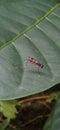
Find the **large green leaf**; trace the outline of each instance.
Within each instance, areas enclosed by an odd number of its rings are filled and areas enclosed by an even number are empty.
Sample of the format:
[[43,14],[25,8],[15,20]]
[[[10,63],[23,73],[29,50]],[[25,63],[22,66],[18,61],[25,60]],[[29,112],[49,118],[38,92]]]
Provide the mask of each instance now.
[[[0,100],[12,99],[20,97],[25,97],[23,96],[31,95],[35,93],[40,92],[49,88],[58,83],[60,83],[60,43],[59,45],[60,39],[60,12],[60,5],[58,2],[58,0],[0,0]],[[31,63],[26,63],[26,60],[27,56],[30,56],[35,58],[40,62],[44,64],[44,68],[42,69],[35,65],[29,64]]]

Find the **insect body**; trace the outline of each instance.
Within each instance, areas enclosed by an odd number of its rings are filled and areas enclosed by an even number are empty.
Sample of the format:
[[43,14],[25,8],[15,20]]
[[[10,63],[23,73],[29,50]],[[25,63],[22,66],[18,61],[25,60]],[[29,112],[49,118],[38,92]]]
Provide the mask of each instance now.
[[27,57],[26,61],[27,59],[27,61],[39,66],[39,67],[43,68],[45,66],[42,64],[34,58],[32,57]]

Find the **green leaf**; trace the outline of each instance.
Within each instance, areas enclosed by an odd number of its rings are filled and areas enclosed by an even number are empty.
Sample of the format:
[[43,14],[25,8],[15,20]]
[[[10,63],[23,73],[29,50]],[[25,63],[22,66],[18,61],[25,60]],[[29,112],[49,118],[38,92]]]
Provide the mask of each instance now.
[[[6,0],[0,0],[0,100],[2,100],[13,99],[30,95],[43,91],[51,87],[56,84],[60,83],[60,12],[60,5],[59,0],[32,0]],[[43,64],[44,64],[44,68],[42,69],[35,65],[30,63],[26,63],[26,58],[29,56],[33,57],[36,59]]]
[[47,121],[43,130],[60,130],[60,98],[59,98],[52,112],[50,117]]
[[0,112],[2,112],[4,116],[10,119],[11,119],[15,118],[17,111],[16,106],[17,102],[14,100],[10,101],[0,101]]
[[0,130],[5,130],[8,125],[9,125],[9,121],[11,120],[7,119],[3,121],[4,122],[0,124]]

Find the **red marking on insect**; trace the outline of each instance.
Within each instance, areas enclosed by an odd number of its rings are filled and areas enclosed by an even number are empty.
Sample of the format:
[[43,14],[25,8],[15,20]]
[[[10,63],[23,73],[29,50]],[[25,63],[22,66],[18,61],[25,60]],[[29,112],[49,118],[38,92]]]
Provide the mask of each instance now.
[[39,67],[43,68],[45,66],[42,64],[34,58],[32,57],[27,57],[26,59],[27,61],[39,66]]

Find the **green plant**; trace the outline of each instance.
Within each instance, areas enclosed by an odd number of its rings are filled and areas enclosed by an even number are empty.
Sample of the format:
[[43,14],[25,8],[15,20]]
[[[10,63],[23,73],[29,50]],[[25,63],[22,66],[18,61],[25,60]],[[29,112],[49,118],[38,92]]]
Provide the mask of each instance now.
[[[41,92],[50,88],[54,85],[60,83],[60,34],[59,36],[60,32],[60,4],[59,0],[24,0],[0,0],[0,100],[6,100],[10,100],[19,98],[35,94],[39,92]],[[35,65],[31,65],[30,63],[26,64],[26,58],[29,56],[36,58],[39,62],[40,62],[44,64],[44,68],[42,69]],[[1,101],[0,108],[3,103],[2,101]],[[16,106],[14,106],[15,111],[16,113]]]

